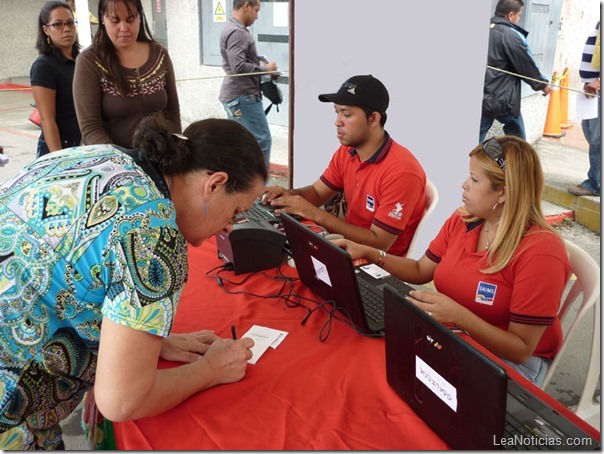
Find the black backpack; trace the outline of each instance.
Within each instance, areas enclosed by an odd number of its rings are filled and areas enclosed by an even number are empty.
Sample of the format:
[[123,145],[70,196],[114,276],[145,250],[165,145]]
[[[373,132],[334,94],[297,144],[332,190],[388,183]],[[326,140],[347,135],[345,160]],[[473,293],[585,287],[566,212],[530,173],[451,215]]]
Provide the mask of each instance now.
[[268,115],[273,105],[275,105],[278,113],[279,109],[278,105],[282,103],[282,96],[281,91],[277,84],[271,80],[261,83],[261,87],[262,95],[268,99],[271,103],[265,110],[265,115]]

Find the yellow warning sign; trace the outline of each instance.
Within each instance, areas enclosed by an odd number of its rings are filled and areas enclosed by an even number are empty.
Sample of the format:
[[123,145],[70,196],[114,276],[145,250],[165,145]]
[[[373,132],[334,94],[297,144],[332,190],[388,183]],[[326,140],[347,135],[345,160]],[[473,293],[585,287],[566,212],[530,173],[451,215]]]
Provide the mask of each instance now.
[[226,20],[226,14],[225,10],[223,6],[223,1],[221,0],[214,0],[213,17],[213,21],[216,22],[225,22]]

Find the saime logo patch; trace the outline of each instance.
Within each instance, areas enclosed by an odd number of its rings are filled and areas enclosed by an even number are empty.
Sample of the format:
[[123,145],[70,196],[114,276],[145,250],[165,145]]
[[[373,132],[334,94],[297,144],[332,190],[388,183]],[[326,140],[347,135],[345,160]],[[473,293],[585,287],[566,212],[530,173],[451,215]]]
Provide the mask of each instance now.
[[475,302],[492,306],[493,305],[496,292],[497,288],[497,285],[488,283],[487,282],[479,281],[476,292]]
[[366,196],[366,209],[372,212],[376,211],[375,210],[375,201],[374,197],[368,194]]

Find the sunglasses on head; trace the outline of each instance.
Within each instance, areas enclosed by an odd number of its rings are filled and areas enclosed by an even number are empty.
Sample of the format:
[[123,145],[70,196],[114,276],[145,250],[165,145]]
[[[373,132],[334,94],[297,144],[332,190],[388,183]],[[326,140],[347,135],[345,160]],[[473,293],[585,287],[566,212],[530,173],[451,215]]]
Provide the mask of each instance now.
[[481,145],[486,153],[494,160],[495,160],[504,172],[506,169],[506,161],[504,155],[503,149],[499,141],[495,138],[491,138],[484,141]]

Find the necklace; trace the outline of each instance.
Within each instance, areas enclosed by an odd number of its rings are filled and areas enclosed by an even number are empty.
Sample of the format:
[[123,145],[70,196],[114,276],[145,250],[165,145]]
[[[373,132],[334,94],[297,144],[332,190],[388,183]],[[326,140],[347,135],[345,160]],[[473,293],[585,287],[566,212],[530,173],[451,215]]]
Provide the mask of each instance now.
[[489,241],[488,230],[488,224],[485,220],[484,232],[485,231],[486,240],[486,244],[485,249],[489,249],[491,244],[490,239]]
[[[489,231],[489,226],[487,221],[485,219],[484,224],[484,231],[486,238],[486,244],[485,249],[489,249],[491,245],[491,241],[490,241],[488,233]],[[499,220],[498,222],[493,225],[497,226],[499,224]]]

